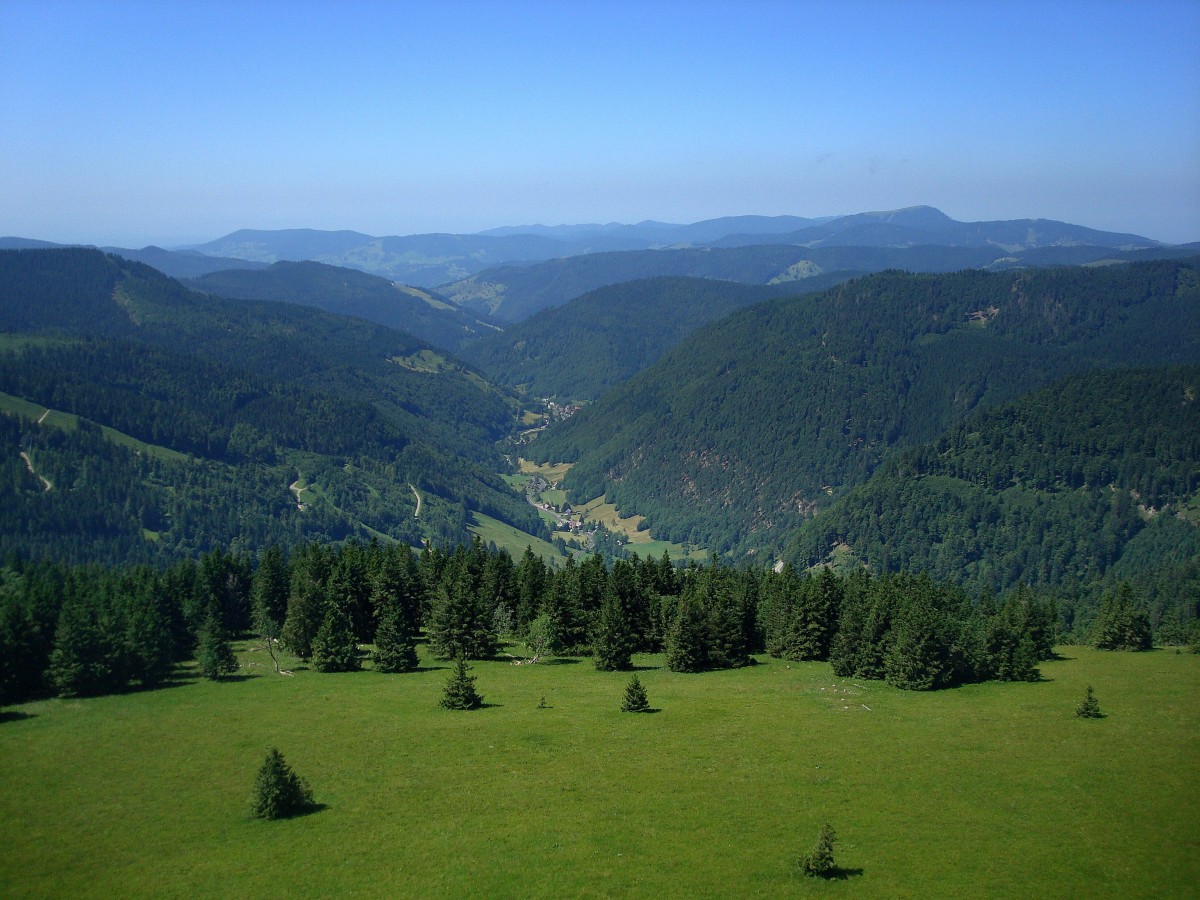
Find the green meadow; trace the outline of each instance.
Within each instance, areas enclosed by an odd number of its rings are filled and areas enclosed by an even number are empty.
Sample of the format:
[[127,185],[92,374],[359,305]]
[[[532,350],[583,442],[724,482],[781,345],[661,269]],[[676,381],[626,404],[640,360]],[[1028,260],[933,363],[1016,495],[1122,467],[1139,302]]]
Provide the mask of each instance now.
[[[514,666],[505,658],[473,665],[486,708],[456,713],[437,706],[450,666],[422,655],[424,669],[409,674],[318,674],[296,666],[293,677],[276,676],[264,654],[243,645],[241,677],[218,683],[196,680],[186,669],[171,688],[100,698],[35,702],[0,713],[0,894],[7,896],[136,897],[332,896],[1021,897],[1195,896],[1200,882],[1200,656],[1169,651],[1127,655],[1066,646],[1061,659],[1043,664],[1040,684],[987,683],[933,693],[902,692],[881,683],[838,679],[824,663],[786,663],[765,657],[752,668],[687,676],[668,672],[657,655],[636,657],[653,712],[633,715],[618,710],[629,673],[599,673],[587,659]],[[296,819],[265,823],[247,815],[254,776],[269,746],[277,746],[295,770],[309,780],[321,809]],[[824,821],[836,828],[839,878],[822,882],[797,875],[796,858],[811,848]],[[1107,718],[1085,721],[1072,712],[1091,683]]]

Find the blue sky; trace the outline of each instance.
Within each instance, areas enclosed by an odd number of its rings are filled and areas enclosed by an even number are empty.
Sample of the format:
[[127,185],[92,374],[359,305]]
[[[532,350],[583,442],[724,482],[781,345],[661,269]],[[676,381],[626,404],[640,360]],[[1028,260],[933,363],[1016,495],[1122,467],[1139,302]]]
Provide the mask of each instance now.
[[683,222],[736,214],[830,215],[931,203],[957,219],[1050,218],[1177,242],[1200,239],[1200,0],[850,2],[583,2],[99,2],[0,0],[0,234],[125,246],[201,242],[240,228],[349,228],[376,235],[477,230],[508,224],[659,220]]

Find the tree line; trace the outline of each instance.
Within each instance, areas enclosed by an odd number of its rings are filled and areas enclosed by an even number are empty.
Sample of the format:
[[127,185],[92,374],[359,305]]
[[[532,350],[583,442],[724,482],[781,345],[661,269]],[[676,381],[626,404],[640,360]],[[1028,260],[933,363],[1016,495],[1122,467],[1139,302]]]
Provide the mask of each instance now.
[[[678,569],[667,557],[608,560],[597,554],[551,567],[529,549],[517,560],[478,541],[448,549],[350,541],[339,546],[309,543],[288,554],[274,545],[255,559],[218,550],[165,568],[77,566],[10,558],[0,572],[0,702],[13,703],[43,696],[85,696],[159,685],[173,677],[178,663],[197,657],[206,673],[230,671],[219,645],[230,636],[259,639],[272,655],[279,646],[320,672],[359,669],[369,648],[375,669],[398,673],[418,666],[417,644],[423,641],[441,659],[492,659],[523,644],[525,659],[554,655],[590,656],[598,670],[629,670],[635,653],[663,653],[668,669],[686,673],[751,665],[764,653],[783,660],[827,660],[839,676],[885,680],[898,688],[924,690],[983,680],[1037,680],[1039,662],[1052,657],[1059,619],[1055,605],[1022,585],[1000,598],[969,595],[960,587],[905,573],[836,575],[831,569],[802,573],[787,565],[774,569],[735,568],[716,559]],[[1150,638],[1146,614],[1127,585],[1115,590],[1098,620],[1095,643],[1112,649],[1144,649]]]

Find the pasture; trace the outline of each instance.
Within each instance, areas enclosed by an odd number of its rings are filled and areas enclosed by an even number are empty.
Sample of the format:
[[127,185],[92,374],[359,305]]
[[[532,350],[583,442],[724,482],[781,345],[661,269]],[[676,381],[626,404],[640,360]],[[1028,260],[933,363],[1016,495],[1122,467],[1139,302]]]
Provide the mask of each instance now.
[[[600,673],[585,659],[516,666],[503,658],[473,665],[485,709],[452,713],[437,706],[450,664],[430,659],[423,644],[421,672],[318,674],[295,664],[295,677],[278,677],[260,653],[241,645],[242,676],[220,683],[197,680],[185,669],[171,688],[101,698],[36,702],[0,712],[0,882],[5,896],[324,896],[1029,897],[1194,896],[1200,880],[1200,657],[1168,651],[1126,655],[1067,646],[1037,684],[982,684],[929,694],[901,692],[879,682],[839,680],[824,663],[788,663],[767,658],[749,669],[684,676],[666,671],[659,656],[635,657],[653,713],[618,711],[629,673]],[[296,819],[266,823],[248,817],[251,786],[268,746],[277,746],[295,770],[309,780],[321,809]],[[841,878],[827,882],[799,877],[795,858],[811,849],[823,821],[835,827]],[[1072,712],[1092,683],[1106,719],[1082,720]]]

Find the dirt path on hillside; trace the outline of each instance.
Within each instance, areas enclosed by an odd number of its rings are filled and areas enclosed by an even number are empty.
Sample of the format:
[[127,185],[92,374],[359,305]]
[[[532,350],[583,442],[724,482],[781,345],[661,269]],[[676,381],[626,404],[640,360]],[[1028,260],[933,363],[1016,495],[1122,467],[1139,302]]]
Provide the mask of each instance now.
[[421,512],[422,502],[422,497],[413,485],[410,482],[409,486],[416,498],[416,509],[414,513],[414,518],[419,518]]
[[297,508],[302,511],[308,507],[301,501],[301,491],[304,489],[300,487],[300,478],[298,477],[289,487],[289,491],[292,492],[296,500]]
[[50,491],[53,487],[52,482],[43,476],[37,473],[27,452],[21,451],[19,455],[24,462],[30,474],[41,481],[45,491]]

